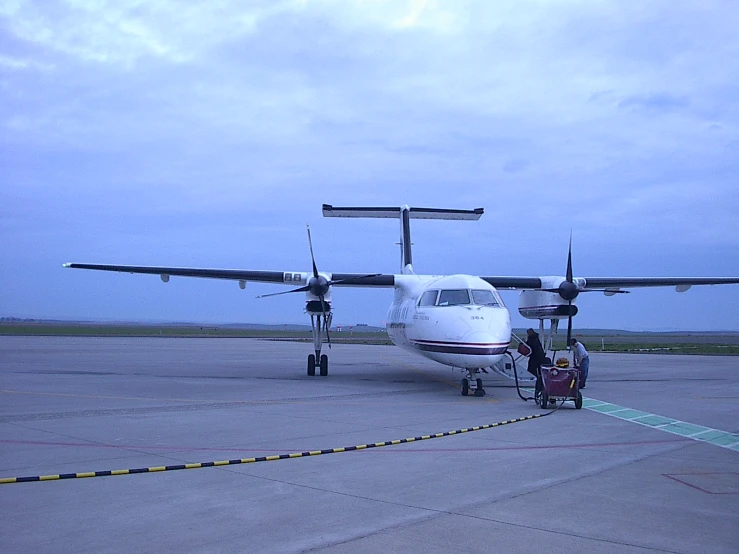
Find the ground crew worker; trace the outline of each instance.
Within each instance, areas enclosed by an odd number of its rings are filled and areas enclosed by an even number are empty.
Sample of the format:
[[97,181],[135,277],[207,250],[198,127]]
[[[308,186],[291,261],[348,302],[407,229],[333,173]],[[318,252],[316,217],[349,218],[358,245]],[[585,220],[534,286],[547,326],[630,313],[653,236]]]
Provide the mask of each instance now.
[[584,345],[572,337],[571,344],[573,351],[573,358],[574,367],[580,369],[580,383],[579,388],[585,388],[589,370],[589,355]]

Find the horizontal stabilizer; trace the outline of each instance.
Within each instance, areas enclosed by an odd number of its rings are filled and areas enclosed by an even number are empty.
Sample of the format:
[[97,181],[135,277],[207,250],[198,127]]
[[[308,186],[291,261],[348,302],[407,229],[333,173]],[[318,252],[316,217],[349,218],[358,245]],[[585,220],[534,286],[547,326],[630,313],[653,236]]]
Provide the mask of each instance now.
[[328,217],[382,218],[400,218],[403,210],[407,208],[410,218],[415,219],[435,219],[458,220],[478,220],[484,213],[483,207],[472,210],[440,209],[433,208],[395,207],[335,207],[324,203],[323,208],[323,216]]
[[484,213],[483,207],[472,210],[440,209],[432,208],[414,208],[406,205],[398,207],[337,207],[327,204],[323,204],[323,216],[329,217],[366,218],[395,218],[400,220],[401,234],[401,273],[406,274],[413,274],[410,229],[410,219],[474,220],[478,220]]

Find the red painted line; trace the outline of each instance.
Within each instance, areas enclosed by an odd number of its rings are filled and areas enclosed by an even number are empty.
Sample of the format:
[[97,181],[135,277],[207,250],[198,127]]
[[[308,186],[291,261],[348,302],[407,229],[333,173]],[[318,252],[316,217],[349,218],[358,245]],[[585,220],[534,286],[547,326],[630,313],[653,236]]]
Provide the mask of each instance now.
[[695,475],[724,475],[728,474],[739,475],[735,472],[697,472],[695,473],[669,474],[662,474],[663,476],[694,489],[710,495],[726,495],[739,494],[737,491],[720,492],[716,492],[708,490],[678,478],[680,475],[685,477]]

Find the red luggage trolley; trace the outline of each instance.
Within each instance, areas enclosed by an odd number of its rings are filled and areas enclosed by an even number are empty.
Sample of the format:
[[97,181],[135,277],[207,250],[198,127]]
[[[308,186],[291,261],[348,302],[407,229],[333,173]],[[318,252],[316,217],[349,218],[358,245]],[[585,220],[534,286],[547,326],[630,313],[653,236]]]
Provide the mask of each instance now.
[[540,408],[547,409],[550,402],[565,401],[569,400],[574,401],[576,409],[582,409],[582,397],[579,387],[580,372],[578,368],[566,367],[559,367],[555,365],[543,365],[540,367],[543,387],[540,400]]

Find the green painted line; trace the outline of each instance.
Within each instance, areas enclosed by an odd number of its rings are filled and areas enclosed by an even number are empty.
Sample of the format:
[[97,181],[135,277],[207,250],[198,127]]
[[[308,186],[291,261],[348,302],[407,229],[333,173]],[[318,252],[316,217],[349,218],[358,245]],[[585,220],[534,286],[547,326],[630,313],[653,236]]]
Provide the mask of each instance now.
[[583,408],[626,421],[694,440],[698,442],[702,442],[739,452],[739,434],[731,433],[702,426],[636,410],[590,398],[583,398]]
[[693,438],[696,440],[710,442],[717,438],[725,436],[726,434],[725,432],[707,428],[707,432]]
[[[593,406],[589,407],[589,409],[600,412],[600,413],[609,414],[612,412],[623,409],[623,407],[612,404],[600,404],[602,405]],[[614,414],[615,417],[619,417],[618,415]]]
[[665,426],[663,430],[676,434],[683,436],[689,437],[697,434],[703,430],[707,428],[683,422],[677,422]]
[[715,445],[728,447],[739,441],[739,437],[729,433],[727,433],[723,436],[714,438],[710,442]]
[[628,420],[649,416],[650,414],[638,410],[626,409],[626,410],[611,414],[615,417]]
[[604,402],[592,399],[589,399],[583,398],[583,406],[586,407],[593,407],[606,404]]
[[655,427],[659,426],[666,425],[677,422],[677,420],[656,415],[650,414],[645,417],[634,419],[635,422],[646,425]]

